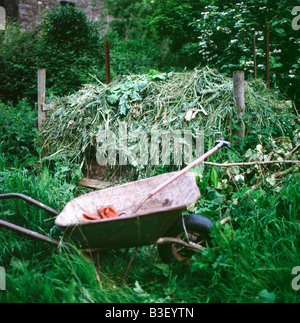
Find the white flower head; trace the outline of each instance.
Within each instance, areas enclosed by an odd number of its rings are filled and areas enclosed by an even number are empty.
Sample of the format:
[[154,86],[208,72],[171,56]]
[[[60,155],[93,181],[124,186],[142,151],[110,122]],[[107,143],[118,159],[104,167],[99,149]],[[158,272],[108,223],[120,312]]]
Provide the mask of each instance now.
[[241,180],[244,181],[244,176],[241,174],[239,174],[237,175],[233,178],[237,181]]

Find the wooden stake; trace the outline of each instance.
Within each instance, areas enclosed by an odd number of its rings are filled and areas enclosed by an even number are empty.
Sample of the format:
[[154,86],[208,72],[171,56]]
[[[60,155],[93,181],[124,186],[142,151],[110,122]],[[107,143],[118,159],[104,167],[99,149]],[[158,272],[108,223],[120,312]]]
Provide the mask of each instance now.
[[233,96],[236,107],[239,120],[240,120],[238,124],[239,129],[235,130],[235,134],[240,138],[236,139],[237,144],[245,138],[245,126],[242,120],[242,118],[245,113],[245,101],[244,86],[244,82],[245,78],[244,71],[235,71],[233,74]]
[[37,104],[38,110],[38,130],[40,131],[42,127],[42,125],[46,117],[47,112],[43,110],[43,107],[45,103],[45,99],[46,93],[45,95],[46,87],[46,69],[40,69],[39,67],[38,72],[38,100]]

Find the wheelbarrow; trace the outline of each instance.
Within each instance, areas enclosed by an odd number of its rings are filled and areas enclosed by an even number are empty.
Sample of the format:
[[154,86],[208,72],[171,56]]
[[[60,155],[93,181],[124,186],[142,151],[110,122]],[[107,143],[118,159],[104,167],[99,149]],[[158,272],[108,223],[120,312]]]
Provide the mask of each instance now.
[[[230,143],[219,140],[214,148],[180,171],[156,176],[82,195],[68,202],[60,213],[55,210],[23,194],[13,193],[0,195],[0,199],[19,198],[57,216],[54,224],[62,229],[65,237],[72,240],[78,248],[85,250],[94,250],[136,247],[146,245],[157,244],[159,253],[163,261],[168,262],[175,257],[179,262],[187,259],[187,251],[192,249],[201,250],[206,247],[209,237],[209,229],[213,224],[210,220],[198,215],[182,215],[188,206],[196,202],[200,197],[200,192],[195,180],[195,174],[187,171],[225,145],[230,147]],[[108,202],[113,205],[120,216],[112,218],[83,222],[83,212],[95,213],[99,206],[106,205]],[[0,220],[0,226],[16,231],[36,239],[56,245],[62,243],[49,237],[2,220]]]

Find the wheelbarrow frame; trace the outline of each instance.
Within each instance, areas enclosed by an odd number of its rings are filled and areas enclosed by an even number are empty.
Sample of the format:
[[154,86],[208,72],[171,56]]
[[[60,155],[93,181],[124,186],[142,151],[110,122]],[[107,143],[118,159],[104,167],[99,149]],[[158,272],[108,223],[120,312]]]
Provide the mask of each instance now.
[[[203,250],[203,246],[195,245],[186,242],[180,239],[172,237],[164,237],[163,233],[167,231],[169,229],[182,213],[185,210],[181,209],[173,208],[168,211],[172,216],[165,219],[168,220],[172,219],[172,220],[166,230],[164,226],[164,232],[160,234],[158,239],[148,239],[148,243],[140,243],[139,245],[161,244],[168,243],[175,243],[191,248],[199,250]],[[35,239],[57,246],[59,246],[62,242],[51,238],[31,230],[22,227],[6,221],[0,219],[0,226],[17,232]],[[23,194],[17,193],[8,193],[6,194],[0,194],[0,200],[5,199],[21,199],[25,201],[30,204],[34,205],[41,209],[46,211],[51,214],[58,216],[60,213],[54,209],[30,197]],[[112,248],[117,248],[119,245],[112,242],[109,242],[108,246],[103,246],[103,248],[96,248],[96,250]],[[127,247],[137,247],[138,245],[132,241],[132,242],[127,245]],[[156,210],[156,213],[159,217],[163,211]],[[136,216],[129,216],[121,220],[131,219]],[[92,251],[94,250],[89,248],[87,249]],[[153,216],[152,212],[149,216]],[[72,232],[69,236],[72,237]],[[66,229],[66,234],[68,231]]]

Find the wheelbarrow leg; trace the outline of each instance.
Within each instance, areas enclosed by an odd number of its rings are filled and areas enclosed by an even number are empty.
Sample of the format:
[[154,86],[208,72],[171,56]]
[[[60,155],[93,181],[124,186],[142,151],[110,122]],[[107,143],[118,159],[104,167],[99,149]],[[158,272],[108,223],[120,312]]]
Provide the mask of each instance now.
[[129,263],[124,276],[120,285],[121,287],[125,281],[126,278],[128,274],[133,261],[137,251],[138,247],[135,247],[135,249]]

